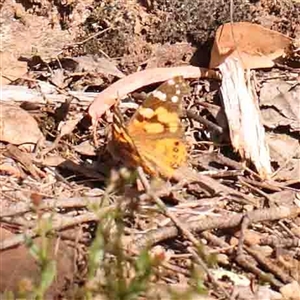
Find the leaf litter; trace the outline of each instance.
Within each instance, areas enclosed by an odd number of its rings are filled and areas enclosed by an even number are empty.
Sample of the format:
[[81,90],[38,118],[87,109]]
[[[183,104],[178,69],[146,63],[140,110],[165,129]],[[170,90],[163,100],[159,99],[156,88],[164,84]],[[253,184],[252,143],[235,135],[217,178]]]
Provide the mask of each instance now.
[[[13,59],[2,59],[1,129],[0,168],[1,192],[1,229],[10,231],[10,237],[1,234],[1,258],[6,260],[5,271],[12,275],[14,265],[31,269],[35,262],[28,262],[27,251],[33,249],[22,246],[25,240],[21,232],[33,239],[42,234],[38,223],[42,218],[51,220],[55,241],[65,241],[71,248],[62,250],[68,255],[76,248],[75,270],[58,261],[58,278],[61,285],[46,291],[54,298],[74,298],[82,293],[81,286],[104,299],[110,285],[105,276],[114,276],[114,263],[119,257],[117,251],[125,249],[123,254],[131,261],[139,257],[141,249],[147,245],[152,258],[158,263],[153,265],[155,272],[149,279],[148,287],[135,299],[170,299],[169,289],[191,299],[299,299],[299,199],[300,195],[299,112],[299,69],[295,50],[290,53],[289,42],[299,40],[300,24],[299,16],[300,8],[298,1],[261,1],[250,4],[240,0],[235,3],[234,21],[261,23],[268,35],[280,36],[285,44],[272,51],[283,58],[292,53],[292,63],[270,59],[268,69],[255,71],[255,78],[250,78],[256,94],[253,100],[265,132],[265,141],[269,150],[271,172],[268,179],[261,178],[250,155],[243,157],[241,148],[235,149],[227,125],[238,115],[236,110],[231,117],[226,112],[219,94],[221,82],[217,71],[209,78],[198,77],[204,70],[189,65],[207,67],[214,37],[220,25],[230,22],[230,5],[204,1],[187,1],[186,9],[177,0],[167,6],[164,1],[147,1],[143,4],[119,1],[104,1],[99,4],[91,1],[67,2],[61,5],[49,1],[20,3],[7,2],[3,4],[3,22],[6,32],[2,53],[9,50]],[[159,68],[170,75],[177,65],[184,73],[193,91],[185,104],[186,115],[185,119],[190,168],[182,173],[191,180],[185,185],[151,182],[150,191],[135,183],[122,168],[119,172],[106,150],[111,114],[108,108],[120,97],[125,118],[131,115],[146,93],[152,90],[163,77],[159,79],[154,71]],[[122,94],[122,83],[110,103],[107,98],[93,106],[100,115],[97,131],[91,130],[91,120],[86,112],[92,101],[121,79],[128,80],[128,75],[143,70],[149,73],[136,73],[134,87]],[[87,274],[87,256],[92,242],[96,243],[100,233],[95,233],[96,224],[103,229],[111,244],[106,244],[104,259],[92,281]],[[19,278],[7,276],[16,284],[8,285],[0,271],[1,292],[10,290],[17,294],[19,279],[36,278],[32,273],[21,273]],[[133,283],[139,269],[129,264],[126,268],[126,283]],[[107,218],[112,211],[121,212],[123,229],[119,232],[118,221]],[[164,213],[156,205],[152,200],[159,196],[168,207]],[[225,52],[231,55],[237,43],[239,52],[243,45],[238,37]],[[28,292],[32,292],[35,284],[27,282]],[[217,11],[218,19],[211,13],[205,13],[208,9]],[[246,29],[246,38],[255,35]],[[6,73],[10,66],[17,71]],[[247,63],[251,64],[255,58],[247,58]],[[30,142],[34,148],[23,147]],[[208,296],[198,295],[199,289]],[[4,107],[12,107],[6,114]],[[7,123],[13,131],[7,131]],[[19,253],[16,262],[15,251]]]

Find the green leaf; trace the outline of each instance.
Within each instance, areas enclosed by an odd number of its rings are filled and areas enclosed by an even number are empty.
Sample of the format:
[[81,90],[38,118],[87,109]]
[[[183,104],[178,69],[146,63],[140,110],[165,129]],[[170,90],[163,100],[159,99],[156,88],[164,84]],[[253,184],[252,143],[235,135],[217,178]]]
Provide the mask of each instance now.
[[42,294],[44,294],[47,289],[49,288],[53,281],[56,275],[56,261],[52,260],[50,261],[48,261],[48,262],[44,267],[42,271],[40,284],[39,289]]

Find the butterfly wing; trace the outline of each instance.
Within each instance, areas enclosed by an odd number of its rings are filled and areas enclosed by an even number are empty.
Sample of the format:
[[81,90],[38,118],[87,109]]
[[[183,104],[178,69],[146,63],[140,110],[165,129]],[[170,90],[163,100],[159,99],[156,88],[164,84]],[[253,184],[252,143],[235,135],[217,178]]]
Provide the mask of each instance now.
[[136,148],[141,157],[143,162],[141,165],[147,173],[156,176],[160,175],[165,178],[171,178],[173,175],[175,170],[186,162],[187,155],[186,146],[182,140],[177,138],[164,138],[154,142],[153,140],[147,141],[147,144],[141,143],[138,141],[135,142]]
[[[137,135],[135,133],[144,134],[152,134],[154,138],[159,136],[159,134],[177,136],[181,137],[183,134],[183,130],[180,119],[182,104],[182,100],[184,96],[188,95],[189,91],[189,87],[181,76],[178,76],[165,82],[152,92],[150,93],[131,119],[127,127],[129,134]],[[141,130],[141,132],[137,131]]]
[[187,154],[185,145],[183,141],[183,136],[184,130],[180,120],[182,101],[183,97],[189,94],[189,87],[182,77],[176,77],[165,82],[154,91],[150,93],[143,103],[138,109],[129,122],[126,129],[134,144],[136,150],[146,166],[147,173],[159,174],[165,177],[172,177],[173,171],[185,162]]
[[142,165],[142,161],[133,141],[128,132],[127,128],[125,127],[125,123],[123,118],[119,109],[115,105],[113,113],[113,120],[111,128],[111,137],[108,143],[108,150],[116,160],[122,160],[127,166],[132,167],[137,167],[138,165]]

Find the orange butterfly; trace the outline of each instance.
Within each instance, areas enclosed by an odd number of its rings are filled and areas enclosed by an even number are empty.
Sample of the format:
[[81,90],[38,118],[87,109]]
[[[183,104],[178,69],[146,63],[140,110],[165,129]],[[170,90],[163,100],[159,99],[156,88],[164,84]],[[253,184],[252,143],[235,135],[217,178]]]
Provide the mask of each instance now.
[[144,171],[153,176],[161,176],[165,178],[171,178],[175,170],[186,162],[187,156],[186,146],[183,139],[184,129],[181,123],[180,119],[182,100],[184,96],[188,95],[190,88],[181,76],[169,80],[160,85],[157,89],[150,93],[126,125],[119,110],[115,107],[112,127],[111,138],[108,149],[117,159],[122,160],[124,164],[130,167],[135,167],[139,166],[143,167]]

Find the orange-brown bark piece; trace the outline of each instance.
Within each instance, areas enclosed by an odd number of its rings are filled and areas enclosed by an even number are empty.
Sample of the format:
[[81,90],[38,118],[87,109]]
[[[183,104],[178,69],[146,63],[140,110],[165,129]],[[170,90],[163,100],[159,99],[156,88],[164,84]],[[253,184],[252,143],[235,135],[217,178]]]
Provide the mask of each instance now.
[[226,57],[233,55],[241,60],[243,65],[244,69],[265,68],[269,68],[274,66],[274,61],[279,58],[286,56],[293,41],[294,40],[278,32],[266,28],[260,25],[247,22],[237,22],[235,23],[228,23],[219,27],[217,31],[211,55],[210,68],[216,68],[224,61]]

